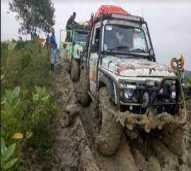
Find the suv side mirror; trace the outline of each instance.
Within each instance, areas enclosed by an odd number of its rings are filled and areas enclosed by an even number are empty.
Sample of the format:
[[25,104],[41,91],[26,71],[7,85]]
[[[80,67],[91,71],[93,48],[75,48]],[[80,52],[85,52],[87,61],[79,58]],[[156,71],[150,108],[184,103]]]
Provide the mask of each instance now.
[[150,48],[149,51],[150,55],[153,56],[154,56],[154,52],[152,48]]
[[152,48],[150,48],[149,51],[150,56],[151,56],[153,61],[155,61],[154,52]]

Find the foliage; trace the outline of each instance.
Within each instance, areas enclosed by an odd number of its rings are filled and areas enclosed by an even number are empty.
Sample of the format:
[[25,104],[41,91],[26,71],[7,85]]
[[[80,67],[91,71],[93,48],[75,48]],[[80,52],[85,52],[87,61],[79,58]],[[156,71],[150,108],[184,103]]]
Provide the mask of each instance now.
[[19,30],[19,32],[24,34],[28,34],[32,32],[36,32],[36,29],[39,29],[43,31],[48,32],[55,22],[54,19],[54,14],[55,10],[51,0],[26,0],[13,0],[9,3],[10,9],[11,11],[17,13],[17,19],[21,20],[21,27]]
[[4,140],[1,136],[1,167],[2,171],[5,171],[10,169],[14,167],[18,160],[19,159],[15,157],[16,145],[16,143],[14,143],[8,146],[7,147]]
[[2,98],[1,107],[1,134],[7,139],[5,140],[9,140],[14,133],[20,130],[22,126],[20,120],[22,120],[23,114],[21,107],[20,89],[21,88],[17,87],[13,90],[7,90],[6,89],[5,94]]
[[[14,48],[8,48],[6,53],[1,56],[2,63],[1,92],[1,134],[4,138],[8,146],[12,144],[16,141],[18,141],[20,149],[17,148],[17,158],[20,162],[21,158],[19,156],[22,151],[22,147],[26,146],[28,147],[32,147],[35,152],[43,159],[47,159],[47,155],[51,157],[51,149],[53,144],[54,136],[53,130],[54,115],[56,112],[56,106],[53,98],[50,94],[50,90],[52,90],[52,75],[50,71],[50,65],[49,60],[48,53],[47,49],[43,49],[38,46],[35,42],[31,41],[24,42],[20,41],[15,44]],[[7,48],[5,45],[4,48]]]
[[185,86],[184,90],[186,97],[187,100],[191,99],[191,76],[188,76],[185,80]]
[[45,158],[47,157],[53,144],[54,135],[52,125],[53,127],[52,121],[53,123],[53,117],[56,111],[56,107],[54,102],[51,96],[50,96],[45,88],[37,87],[36,87],[34,92],[32,94],[32,106],[31,121],[30,125],[32,126],[31,128],[32,132],[32,136],[29,142],[33,148],[38,150],[41,157],[41,158]]
[[52,97],[49,94],[45,87],[36,87],[30,96],[28,94],[21,92],[20,88],[16,87],[15,89],[11,90],[6,90],[4,96],[2,100],[1,123],[1,133],[5,138],[8,143],[11,143],[15,139],[19,140],[23,138],[23,134],[27,144],[34,148],[42,158],[46,158],[47,154],[49,153],[53,143],[54,136],[52,127],[53,117],[56,111],[56,107]]
[[9,54],[6,58],[4,55],[2,61],[3,67],[2,74],[4,74],[4,80],[2,86],[2,87],[5,91],[5,88],[11,89],[15,87],[16,86],[20,86],[21,88],[25,88],[31,91],[36,86],[41,86],[50,87],[51,81],[51,73],[49,72],[50,68],[48,52],[46,49],[40,49],[38,45],[33,42],[30,41],[26,42],[18,41],[13,50],[9,50],[8,53]]
[[191,87],[191,77],[189,77],[187,83],[188,81],[188,86]]
[[[4,57],[6,57],[8,56],[8,43],[4,42],[2,42],[1,45],[1,64],[4,64],[2,63],[3,61],[2,55]],[[5,61],[5,60],[4,59],[4,61]]]

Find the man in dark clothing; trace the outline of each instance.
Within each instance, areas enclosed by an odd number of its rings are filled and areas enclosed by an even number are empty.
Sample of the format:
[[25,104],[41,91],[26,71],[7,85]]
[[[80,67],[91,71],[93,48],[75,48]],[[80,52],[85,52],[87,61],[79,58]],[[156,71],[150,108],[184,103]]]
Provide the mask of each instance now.
[[73,13],[69,18],[66,25],[66,29],[69,30],[67,29],[72,29],[72,25],[73,27],[74,25],[78,23],[76,21],[75,23],[76,13],[77,12],[73,12]]
[[73,12],[73,13],[69,18],[66,25],[66,29],[67,33],[66,40],[64,41],[68,42],[66,41],[70,41],[70,35],[71,37],[70,32],[69,30],[72,30],[75,25],[79,25],[77,24],[79,23],[75,22],[76,14],[76,12]]
[[48,33],[47,35],[45,45],[45,46],[48,50],[50,42],[50,37]]

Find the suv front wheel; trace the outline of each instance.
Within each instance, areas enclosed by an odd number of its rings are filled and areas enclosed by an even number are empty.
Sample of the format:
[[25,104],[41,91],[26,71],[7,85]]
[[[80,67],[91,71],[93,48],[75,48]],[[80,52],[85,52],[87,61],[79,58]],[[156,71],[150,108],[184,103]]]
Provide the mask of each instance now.
[[74,82],[78,81],[80,76],[80,66],[79,61],[75,60],[77,59],[72,58],[71,65],[71,74],[70,72],[71,76],[71,80]]
[[86,73],[86,70],[83,68],[80,73],[80,78],[78,84],[79,82],[78,87],[79,85],[78,90],[79,88],[77,95],[76,93],[77,99],[82,106],[85,107],[89,106],[90,102],[91,104],[91,99],[88,93],[88,81]]
[[109,156],[114,154],[118,149],[120,142],[122,134],[122,126],[116,121],[114,117],[113,112],[117,112],[117,110],[115,106],[110,101],[110,97],[106,88],[107,87],[101,87],[99,91],[99,107],[100,119],[99,132],[97,136],[96,137],[96,147],[98,151],[104,155]]

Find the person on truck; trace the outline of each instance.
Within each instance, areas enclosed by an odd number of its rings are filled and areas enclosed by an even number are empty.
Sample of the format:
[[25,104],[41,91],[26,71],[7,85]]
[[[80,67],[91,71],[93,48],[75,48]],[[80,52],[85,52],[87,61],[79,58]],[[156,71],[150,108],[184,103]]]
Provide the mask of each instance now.
[[76,26],[79,24],[75,21],[76,16],[76,12],[73,12],[73,13],[69,18],[67,21],[66,26],[67,36],[66,37],[66,41],[69,41],[70,39],[70,35],[71,37],[70,32],[69,30],[71,30]]
[[73,13],[69,18],[66,25],[66,29],[71,29],[72,27],[73,26],[78,23],[75,21],[76,16],[76,12],[73,12]]
[[54,67],[56,62],[57,48],[57,46],[55,34],[54,30],[52,30],[52,33],[50,39],[51,54],[51,71],[54,71]]

